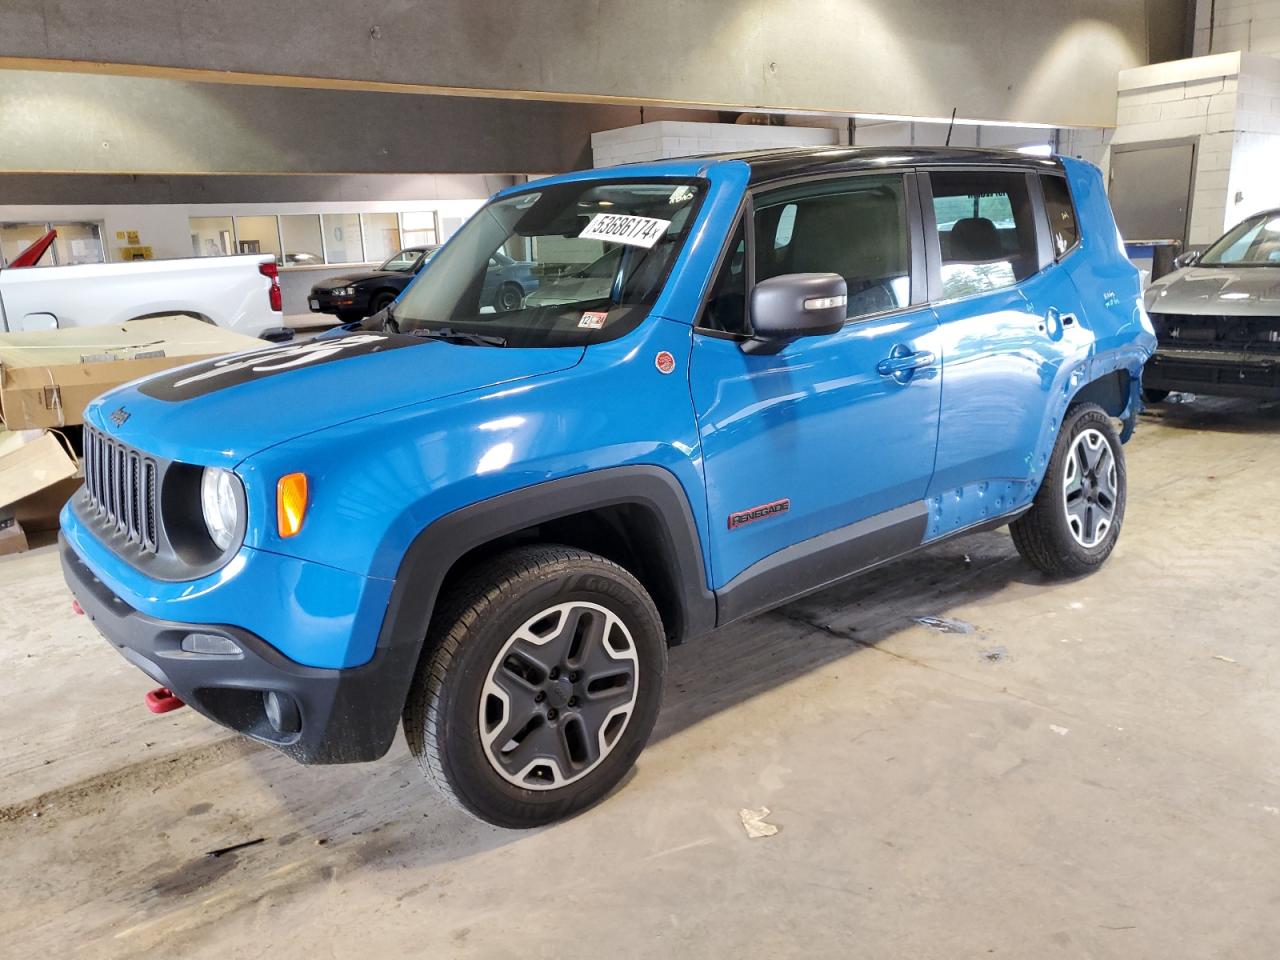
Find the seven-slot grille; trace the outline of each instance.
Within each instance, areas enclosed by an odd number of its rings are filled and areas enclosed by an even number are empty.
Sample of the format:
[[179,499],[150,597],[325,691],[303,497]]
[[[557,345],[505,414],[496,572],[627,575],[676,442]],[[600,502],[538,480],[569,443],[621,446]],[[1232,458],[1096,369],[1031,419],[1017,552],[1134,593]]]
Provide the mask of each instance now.
[[84,468],[86,488],[91,503],[103,520],[145,552],[157,552],[158,471],[157,464],[138,451],[119,442],[86,425],[84,432]]

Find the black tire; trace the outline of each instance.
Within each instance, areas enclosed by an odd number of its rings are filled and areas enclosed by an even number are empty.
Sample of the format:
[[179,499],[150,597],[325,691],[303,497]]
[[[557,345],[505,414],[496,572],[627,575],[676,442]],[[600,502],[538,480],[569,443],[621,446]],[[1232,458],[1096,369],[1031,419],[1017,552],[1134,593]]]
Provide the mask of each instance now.
[[342,312],[335,315],[338,324],[343,325],[358,322],[364,319],[363,313],[358,312],[354,313],[348,312]]
[[524,295],[523,289],[519,284],[512,282],[506,282],[499,287],[494,298],[494,308],[499,312],[509,312],[519,309],[523,303]]
[[[1082,404],[1068,410],[1047,468],[1045,477],[1029,511],[1011,524],[1012,539],[1023,558],[1046,574],[1056,577],[1073,577],[1093,572],[1108,558],[1115,546],[1122,527],[1127,494],[1127,482],[1123,448],[1111,418],[1096,404]],[[1085,434],[1091,434],[1082,441],[1087,446],[1096,436],[1105,441],[1114,465],[1114,480],[1089,480],[1089,472],[1077,462],[1073,468],[1068,464],[1077,449],[1077,441]],[[1079,530],[1073,530],[1073,523],[1080,524],[1080,520],[1069,520],[1069,509],[1089,511],[1092,506],[1098,510],[1092,527],[1086,521]],[[1066,489],[1072,470],[1082,479],[1079,489],[1072,483],[1072,507],[1068,507]],[[1104,500],[1109,497],[1112,501],[1106,528],[1098,530],[1105,511]]]
[[367,316],[372,316],[383,310],[395,300],[397,294],[392,291],[384,291],[374,295],[371,300]]
[[[451,802],[479,818],[505,828],[530,828],[558,821],[599,801],[624,777],[644,748],[660,709],[666,665],[666,640],[659,613],[641,584],[627,570],[595,554],[560,545],[536,545],[514,549],[480,565],[442,597],[403,715],[406,739],[421,768]],[[607,687],[603,695],[588,691],[587,669],[555,679],[554,669],[542,679],[521,677],[530,690],[542,690],[541,714],[504,743],[510,745],[523,734],[533,751],[523,756],[524,740],[507,754],[497,742],[529,712],[515,696],[502,698],[500,720],[481,714],[495,705],[492,681],[511,664],[526,666],[516,635],[545,623],[549,608],[566,610],[544,647],[550,652],[563,637],[585,658],[586,645],[597,642],[607,657],[618,659],[609,649],[620,634],[612,620],[601,630],[601,641],[578,641],[593,629],[568,625],[580,602],[606,611],[625,627],[629,669],[633,667],[630,712],[607,747],[599,735],[618,721],[615,708],[586,745],[584,719],[597,695],[606,702],[595,711],[607,710],[622,688]],[[539,764],[538,743],[557,743],[563,750],[576,729],[579,747],[602,751],[594,763],[572,767],[572,747],[560,757],[566,762],[543,763],[522,775],[512,770],[527,760]],[[563,688],[573,678],[582,697],[576,709]],[[579,613],[575,625],[594,615]],[[485,744],[486,731],[497,750]],[[567,766],[574,778],[563,777]]]
[[1149,404],[1155,404],[1164,401],[1169,395],[1171,391],[1163,389],[1149,388],[1143,388],[1142,393],[1144,401]]

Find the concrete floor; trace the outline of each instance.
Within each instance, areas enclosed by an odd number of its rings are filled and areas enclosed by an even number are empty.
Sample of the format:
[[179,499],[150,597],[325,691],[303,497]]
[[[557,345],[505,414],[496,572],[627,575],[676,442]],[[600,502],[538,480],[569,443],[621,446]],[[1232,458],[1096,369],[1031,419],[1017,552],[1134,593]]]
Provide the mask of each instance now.
[[[1273,958],[1280,954],[1280,642],[1280,538],[1280,413],[1247,403],[1205,401],[1159,408],[1130,444],[1130,507],[1119,549],[1103,572],[1073,584],[1045,584],[1020,561],[1003,531],[948,544],[673,652],[665,713],[633,776],[605,803],[570,822],[527,834],[488,828],[445,806],[421,780],[402,743],[377,765],[310,769],[223,733],[189,710],[153,719],[140,703],[149,684],[72,613],[50,550],[0,561],[0,730],[0,955],[78,957],[689,957],[1098,958]],[[749,840],[738,810],[764,806],[778,834]],[[913,622],[916,616],[944,616],[973,624],[973,633],[943,633]],[[238,852],[210,859],[205,851],[261,839]]]

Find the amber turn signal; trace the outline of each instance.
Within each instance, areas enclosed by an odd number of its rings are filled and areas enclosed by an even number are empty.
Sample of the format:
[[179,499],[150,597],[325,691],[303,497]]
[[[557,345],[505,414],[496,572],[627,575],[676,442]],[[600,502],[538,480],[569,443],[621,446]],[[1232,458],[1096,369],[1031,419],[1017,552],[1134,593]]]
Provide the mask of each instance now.
[[308,477],[302,473],[292,473],[281,478],[278,483],[277,492],[277,514],[279,535],[283,538],[293,537],[300,531],[305,517],[308,504]]

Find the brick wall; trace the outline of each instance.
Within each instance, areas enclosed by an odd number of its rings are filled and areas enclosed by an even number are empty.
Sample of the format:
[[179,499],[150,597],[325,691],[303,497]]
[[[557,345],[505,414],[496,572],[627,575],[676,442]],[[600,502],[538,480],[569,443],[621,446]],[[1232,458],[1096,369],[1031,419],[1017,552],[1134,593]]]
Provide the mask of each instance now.
[[593,165],[597,167],[710,153],[775,147],[831,145],[840,142],[838,130],[828,127],[770,126],[673,121],[651,122],[592,134]]
[[[1280,0],[1204,0],[1198,0],[1196,7],[1196,20],[1193,52],[1198,56],[1211,53],[1245,51],[1267,54],[1280,54]],[[1210,28],[1210,9],[1213,13],[1212,39]]]

